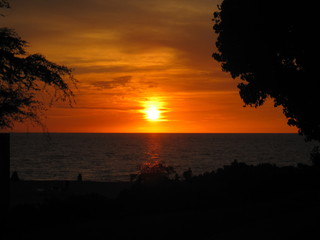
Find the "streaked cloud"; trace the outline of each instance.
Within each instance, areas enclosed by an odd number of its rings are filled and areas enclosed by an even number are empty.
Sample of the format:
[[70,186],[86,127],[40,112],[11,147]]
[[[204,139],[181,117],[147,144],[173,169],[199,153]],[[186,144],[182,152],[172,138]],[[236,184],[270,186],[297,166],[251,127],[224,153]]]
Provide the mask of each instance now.
[[98,81],[91,83],[93,86],[104,89],[110,89],[115,88],[121,86],[126,86],[130,81],[132,77],[133,76],[122,76],[120,77],[114,78],[113,80],[109,81]]
[[[237,83],[227,74],[222,72],[218,63],[213,60],[211,56],[215,49],[214,43],[216,38],[213,31],[212,15],[221,0],[49,0],[12,0],[12,9],[6,12],[6,17],[1,19],[3,25],[16,29],[19,34],[30,43],[29,53],[41,53],[51,60],[72,67],[76,78],[80,81],[75,91],[77,104],[69,113],[68,106],[61,104],[48,111],[49,125],[56,131],[88,131],[131,132],[147,131],[202,132],[226,132],[235,131],[234,122],[239,119],[237,126],[240,132],[249,129],[263,132],[265,128],[270,132],[270,116],[277,116],[278,122],[285,131],[289,131],[283,118],[279,117],[279,111],[267,107],[266,117],[262,118],[261,111],[254,117],[252,112],[249,119],[244,118],[242,104],[236,87]],[[162,109],[167,120],[161,123],[145,123],[141,114],[142,103],[151,99],[155,99],[166,104]],[[261,127],[253,119],[259,119]],[[255,127],[248,127],[248,124],[255,124]]]

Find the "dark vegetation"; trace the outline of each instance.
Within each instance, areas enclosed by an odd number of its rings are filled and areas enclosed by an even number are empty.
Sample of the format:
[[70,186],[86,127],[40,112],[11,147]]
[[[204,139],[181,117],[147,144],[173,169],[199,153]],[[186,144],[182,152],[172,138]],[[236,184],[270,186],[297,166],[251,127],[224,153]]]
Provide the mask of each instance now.
[[[8,221],[1,232],[1,239],[140,239],[315,239],[319,239],[320,189],[320,158],[319,149],[315,148],[311,155],[313,166],[302,165],[287,167],[280,167],[268,164],[253,166],[237,162],[214,171],[194,177],[190,168],[180,176],[175,173],[174,169],[161,163],[148,166],[143,166],[130,187],[119,194],[117,198],[107,198],[100,194],[76,195],[64,191],[54,197],[46,198],[41,204],[20,204],[11,208]],[[246,105],[261,106],[268,97],[275,99],[275,106],[282,106],[289,124],[297,127],[308,140],[320,140],[320,116],[317,112],[319,104],[319,84],[317,70],[317,56],[318,40],[313,9],[318,9],[307,0],[308,4],[289,0],[278,1],[234,0],[224,0],[215,16],[215,30],[218,35],[217,46],[219,52],[213,57],[220,62],[224,71],[230,72],[233,78],[239,77],[243,82],[239,84],[240,95]],[[50,87],[55,92],[53,100],[60,99],[65,100],[72,99],[73,94],[63,77],[67,77],[73,80],[70,69],[48,61],[41,54],[28,55],[25,50],[27,43],[13,30],[0,27],[0,128],[10,128],[15,121],[23,121],[28,118],[38,121],[38,112],[43,105],[35,98],[37,93]],[[0,0],[0,8],[9,8],[8,1]],[[16,175],[12,180],[20,181]]]
[[[72,74],[72,69],[62,65],[57,64],[48,60],[41,54],[27,54],[28,42],[22,39],[14,29],[4,27],[0,27],[0,129],[5,129],[12,128],[16,122],[23,122],[26,120],[32,120],[32,122],[42,125],[41,120],[41,115],[46,108],[43,100],[48,99],[49,105],[58,100],[67,101],[72,104],[74,100],[74,94],[69,85],[75,85],[76,81]],[[3,17],[2,10],[11,8],[8,0],[0,0],[0,17]]]
[[320,90],[320,84],[317,63],[319,47],[319,34],[317,34],[317,9],[312,1],[268,0],[261,1],[251,0],[223,0],[218,11],[214,13],[214,29],[218,36],[216,43],[217,52],[212,55],[222,65],[222,70],[230,73],[232,77],[242,80],[238,86],[242,100],[247,105],[257,107],[261,105],[269,98],[274,99],[274,106],[282,106],[284,115],[288,118],[288,124],[299,128],[299,133],[305,136],[307,140],[313,140],[320,141],[320,115],[318,111],[320,104],[319,94]]
[[36,123],[41,124],[41,114],[45,108],[44,102],[38,100],[40,94],[43,93],[48,96],[51,102],[59,100],[68,100],[71,104],[73,97],[73,93],[64,77],[68,77],[72,83],[76,83],[71,73],[71,69],[61,65],[56,64],[47,60],[44,56],[37,54],[28,55],[26,52],[27,42],[20,38],[14,30],[6,28],[0,28],[0,129],[12,128],[15,122],[23,122],[29,118]]
[[[22,39],[15,30],[0,26],[0,129],[1,131],[13,128],[14,124],[28,120],[41,126],[45,129],[43,122],[43,114],[46,109],[46,105],[50,106],[57,101],[66,101],[71,105],[74,101],[74,95],[70,85],[75,85],[76,81],[72,74],[72,70],[65,66],[57,64],[48,60],[42,54],[31,54],[27,53],[28,42]],[[0,133],[0,187],[1,191],[0,206],[0,228],[7,217],[7,212],[9,197],[10,137],[9,133]],[[10,1],[6,0],[0,0],[0,19],[5,16],[4,10],[10,9]]]
[[254,166],[234,161],[233,163],[215,171],[209,172],[193,177],[191,169],[187,170],[182,176],[172,178],[166,175],[168,167],[163,164],[159,166],[153,165],[154,171],[148,169],[149,173],[141,172],[145,180],[141,181],[138,177],[129,188],[122,191],[117,198],[107,198],[99,194],[81,195],[63,194],[58,197],[46,199],[43,203],[35,205],[18,205],[10,209],[9,235],[22,239],[55,239],[62,236],[71,238],[140,239],[232,239],[236,238],[259,239],[311,239],[312,234],[320,235],[318,231],[320,207],[320,168],[316,166],[299,165],[295,167],[279,167],[269,164],[262,164]]

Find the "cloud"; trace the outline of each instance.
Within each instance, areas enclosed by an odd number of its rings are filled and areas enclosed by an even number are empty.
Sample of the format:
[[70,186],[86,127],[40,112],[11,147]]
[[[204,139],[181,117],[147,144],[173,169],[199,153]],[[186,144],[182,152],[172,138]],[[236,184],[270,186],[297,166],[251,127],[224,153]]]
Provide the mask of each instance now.
[[[138,106],[124,107],[90,107],[84,106],[82,107],[75,107],[72,109],[82,109],[99,110],[103,110],[120,111],[138,111],[143,109],[143,108]],[[65,108],[64,106],[63,108]]]
[[[206,84],[208,77],[199,76],[197,72],[216,68],[217,76],[220,72],[220,66],[210,57],[214,51],[214,33],[212,27],[212,14],[220,0],[133,0],[79,0],[75,1],[55,0],[50,1],[36,0],[15,0],[11,15],[3,19],[5,24],[9,23],[30,42],[33,51],[40,52],[47,56],[54,61],[72,67],[76,76],[89,82],[95,81],[90,85],[105,90],[126,86],[130,86],[132,90],[146,88],[162,87],[164,89],[183,91],[206,90],[211,81]],[[134,76],[135,82],[130,79],[120,80],[115,79],[118,75]],[[228,86],[222,84],[213,84],[211,88],[217,88]],[[149,84],[145,83],[139,78],[144,74]],[[189,74],[191,80],[185,81],[185,74]],[[105,78],[113,80],[104,81]]]
[[[47,43],[53,48],[60,47],[64,52],[68,51],[67,56],[73,54],[90,54],[95,47],[100,51],[114,55],[109,49],[116,49],[126,55],[135,55],[161,48],[174,49],[177,55],[177,61],[191,66],[195,64],[200,65],[209,60],[213,51],[214,43],[211,17],[219,0],[201,0],[197,1],[191,0],[125,0],[121,1],[115,0],[79,0],[75,1],[55,0],[50,1],[36,0],[15,0],[11,15],[3,19],[4,23],[14,25],[21,32],[23,37],[30,41],[31,46],[39,46]],[[46,51],[51,50],[46,47]]]
[[143,110],[143,107],[141,106],[128,106],[130,105],[122,106],[78,106],[78,105],[71,108],[68,106],[60,104],[58,104],[54,106],[55,108],[73,110],[97,110],[116,111],[139,111]]
[[[87,84],[82,89],[81,97],[87,94],[91,97],[109,93],[113,96],[157,94],[158,90],[172,94],[174,92],[187,92],[226,91],[230,89],[236,89],[235,82],[227,80],[221,73],[220,66],[210,57],[214,51],[214,38],[212,14],[220,0],[129,0],[79,0],[75,1],[55,0],[50,1],[36,0],[15,0],[10,15],[2,19],[5,25],[10,24],[29,41],[33,51],[42,53],[55,62],[64,64],[73,68],[75,77]],[[96,89],[102,90],[97,94]]]
[[92,83],[91,84],[96,87],[104,89],[112,89],[117,87],[121,87],[125,86],[131,81],[132,77],[133,76],[123,76],[115,78],[113,80],[109,81],[96,81]]
[[119,65],[111,66],[113,65],[108,66],[102,65],[79,66],[74,66],[76,74],[98,73],[130,73],[144,72],[163,71],[167,70],[170,68],[167,66],[152,65],[148,66],[142,66],[138,67],[132,66],[128,65]]

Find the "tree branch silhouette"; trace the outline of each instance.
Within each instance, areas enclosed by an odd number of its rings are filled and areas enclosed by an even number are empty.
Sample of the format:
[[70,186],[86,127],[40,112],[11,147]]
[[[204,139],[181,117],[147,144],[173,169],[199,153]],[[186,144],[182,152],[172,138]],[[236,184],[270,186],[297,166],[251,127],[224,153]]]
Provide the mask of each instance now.
[[304,135],[307,140],[315,140],[320,141],[320,115],[317,110],[320,105],[320,84],[317,67],[317,51],[319,44],[317,35],[314,8],[310,1],[306,3],[287,0],[276,1],[272,0],[261,1],[251,0],[240,1],[236,0],[224,0],[219,6],[219,10],[214,13],[214,30],[218,35],[216,46],[219,51],[213,54],[214,59],[221,63],[223,71],[230,73],[233,78],[239,78],[243,81],[237,86],[240,90],[240,96],[246,105],[257,107],[262,105],[267,98],[273,98],[275,106],[282,106],[284,115],[288,118],[288,125],[297,127],[300,134]]

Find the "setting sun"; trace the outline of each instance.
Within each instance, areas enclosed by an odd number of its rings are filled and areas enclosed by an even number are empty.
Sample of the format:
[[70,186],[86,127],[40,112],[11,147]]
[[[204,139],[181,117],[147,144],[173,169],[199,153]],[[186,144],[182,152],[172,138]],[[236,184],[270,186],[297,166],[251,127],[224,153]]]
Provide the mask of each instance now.
[[[48,106],[44,123],[48,132],[110,132],[115,133],[158,132],[207,132],[251,132],[296,132],[296,128],[288,126],[281,107],[275,108],[272,101],[268,101],[260,109],[244,108],[237,87],[237,80],[233,80],[230,73],[221,71],[220,63],[211,57],[212,53],[218,51],[214,42],[217,37],[213,29],[212,13],[219,10],[216,6],[223,0],[201,1],[186,0],[186,1],[170,0],[154,1],[146,7],[142,4],[151,1],[110,1],[90,0],[64,1],[64,8],[52,1],[41,1],[37,0],[23,1],[0,0],[0,2],[12,2],[10,10],[0,7],[0,15],[2,25],[14,30],[29,42],[28,53],[40,53],[54,63],[65,65],[73,70],[74,77],[77,81],[77,86],[70,85],[75,95],[75,104],[71,110],[68,102],[60,102],[50,105],[50,97],[38,96],[40,101],[44,98]],[[17,122],[11,132],[43,132],[43,126]],[[151,22],[149,16],[157,16]],[[183,12],[188,17],[180,17]],[[88,20],[82,16],[87,16]]]
[[149,120],[154,121],[158,120],[160,116],[160,112],[157,108],[156,106],[150,106],[149,108],[145,110],[146,118]]
[[168,110],[165,106],[164,108],[165,103],[161,97],[151,97],[146,101],[141,102],[142,107],[143,105],[143,110],[140,112],[144,114],[144,119],[148,121],[154,122],[167,121],[167,119],[164,115],[164,113],[168,112]]

